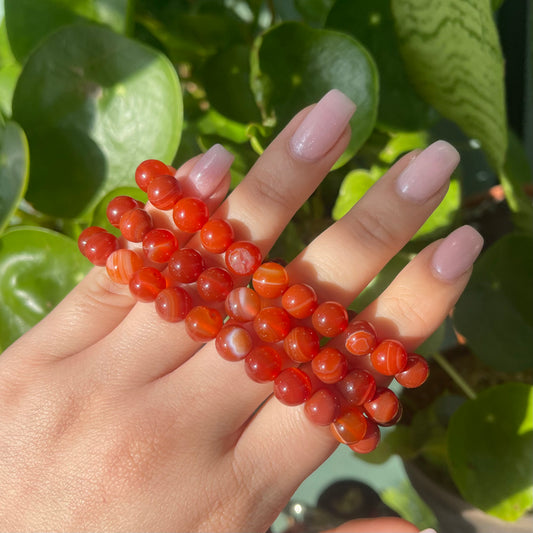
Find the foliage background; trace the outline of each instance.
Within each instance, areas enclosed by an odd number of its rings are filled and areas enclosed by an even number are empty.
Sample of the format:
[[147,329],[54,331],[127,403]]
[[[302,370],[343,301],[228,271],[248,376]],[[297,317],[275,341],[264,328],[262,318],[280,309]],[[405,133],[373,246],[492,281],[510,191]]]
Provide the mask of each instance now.
[[[501,518],[513,521],[533,505],[531,342],[533,338],[533,245],[532,172],[524,150],[524,132],[509,129],[504,67],[514,56],[504,58],[494,16],[502,0],[287,0],[4,0],[4,15],[0,29],[0,349],[4,349],[51,310],[90,267],[78,253],[75,239],[88,224],[105,225],[105,205],[111,196],[132,193],[134,168],[145,158],[157,158],[176,165],[219,141],[234,154],[233,187],[239,182],[261,152],[291,116],[333,87],[345,91],[358,105],[351,144],[323,184],[295,216],[272,253],[290,259],[322,229],[343,215],[403,152],[426,146],[438,137],[452,141],[461,152],[463,161],[441,206],[407,246],[352,304],[356,311],[373,298],[420,248],[463,223],[473,223],[485,236],[487,248],[477,264],[471,282],[453,315],[420,350],[450,378],[427,405],[383,445],[408,457],[423,456],[429,468],[444,469],[457,490],[474,505]],[[452,365],[475,361],[472,375]],[[504,457],[521,469],[510,468]],[[481,374],[474,385],[467,380]]]

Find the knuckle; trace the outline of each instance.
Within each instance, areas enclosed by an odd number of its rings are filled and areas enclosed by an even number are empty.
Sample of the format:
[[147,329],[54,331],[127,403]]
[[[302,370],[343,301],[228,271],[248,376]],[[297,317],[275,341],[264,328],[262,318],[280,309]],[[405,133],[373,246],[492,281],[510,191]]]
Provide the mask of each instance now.
[[430,326],[422,310],[419,306],[417,296],[411,291],[406,288],[394,296],[384,297],[383,305],[387,310],[387,314],[393,318],[403,336],[410,336],[419,334],[420,332],[429,331]]
[[288,210],[292,211],[293,207],[293,199],[287,188],[282,186],[278,177],[277,173],[271,171],[265,168],[263,168],[253,173],[253,178],[251,181],[254,187],[257,199],[268,204],[269,207],[278,206],[284,210]]
[[376,248],[396,248],[397,244],[400,240],[399,236],[393,227],[385,222],[387,218],[383,216],[377,211],[372,211],[366,210],[350,218],[349,227],[357,242],[362,243],[365,247],[373,249]]

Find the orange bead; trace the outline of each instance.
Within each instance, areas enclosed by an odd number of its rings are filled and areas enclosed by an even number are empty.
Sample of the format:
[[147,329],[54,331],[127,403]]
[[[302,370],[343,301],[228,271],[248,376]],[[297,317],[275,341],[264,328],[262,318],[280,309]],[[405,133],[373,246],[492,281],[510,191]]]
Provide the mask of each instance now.
[[367,427],[367,420],[362,411],[356,407],[352,407],[335,420],[330,426],[331,432],[339,442],[350,445],[360,441],[365,436]]
[[310,361],[319,353],[320,347],[320,341],[318,336],[312,328],[301,326],[297,326],[292,329],[284,339],[284,349],[289,358],[296,362],[302,363]]
[[253,320],[259,312],[261,308],[261,300],[257,293],[251,289],[246,287],[239,287],[232,290],[227,296],[225,302],[225,308],[228,315],[235,320],[242,322],[248,322]]
[[296,284],[291,286],[283,293],[282,300],[282,306],[290,315],[298,319],[303,319],[312,315],[318,305],[318,299],[316,293],[313,288],[305,284]]
[[253,287],[258,294],[265,298],[276,298],[282,295],[288,287],[289,278],[286,269],[280,264],[273,262],[268,262],[260,265],[254,273],[252,279]]
[[126,249],[119,249],[112,253],[108,258],[106,262],[106,270],[110,279],[115,282],[121,284],[128,284],[134,273],[143,267],[143,263],[141,258],[134,251]]
[[253,340],[250,334],[246,329],[239,325],[228,323],[221,328],[216,337],[215,344],[217,350],[220,356],[229,361],[238,361],[244,359],[253,348]]
[[291,328],[291,322],[290,317],[284,309],[272,306],[264,308],[258,313],[253,322],[254,329],[259,338],[263,341],[273,343],[283,340],[288,334]]
[[372,352],[376,345],[376,333],[373,327],[369,322],[361,320],[356,320],[348,325],[347,329],[345,331],[346,338],[345,345],[346,349],[353,355],[365,355]]
[[346,358],[340,351],[332,347],[325,347],[316,355],[311,364],[313,372],[318,379],[325,383],[331,384],[336,383],[341,380],[346,376],[348,369]]
[[196,306],[190,310],[185,319],[185,323],[188,335],[194,340],[201,342],[206,342],[215,338],[222,327],[223,323],[222,317],[217,310],[204,306]]
[[346,310],[340,303],[332,301],[328,301],[319,305],[314,312],[312,316],[312,320],[313,326],[318,333],[326,337],[334,337],[345,330],[348,324],[348,315]]
[[399,341],[393,340],[384,340],[372,351],[371,358],[371,362],[374,368],[383,375],[392,376],[403,371],[407,364],[407,353],[404,347]]

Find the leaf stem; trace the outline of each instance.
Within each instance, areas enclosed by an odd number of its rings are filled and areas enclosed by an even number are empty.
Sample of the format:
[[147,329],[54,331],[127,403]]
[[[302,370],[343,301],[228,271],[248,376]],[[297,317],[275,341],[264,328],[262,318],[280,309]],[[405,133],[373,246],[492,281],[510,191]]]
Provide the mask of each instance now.
[[438,363],[454,382],[464,393],[469,399],[476,399],[477,397],[476,393],[460,375],[454,367],[449,363],[447,359],[437,352],[437,353],[432,354],[433,359]]

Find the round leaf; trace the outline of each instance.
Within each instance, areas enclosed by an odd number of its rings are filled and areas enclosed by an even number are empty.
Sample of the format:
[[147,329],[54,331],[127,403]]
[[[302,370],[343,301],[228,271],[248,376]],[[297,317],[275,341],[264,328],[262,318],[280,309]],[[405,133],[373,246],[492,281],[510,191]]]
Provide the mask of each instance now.
[[294,22],[287,22],[274,27],[265,33],[256,41],[255,52],[252,57],[252,89],[259,107],[262,111],[264,123],[274,124],[273,133],[278,133],[301,107],[317,102],[330,89],[336,88],[342,91],[358,105],[357,110],[351,121],[352,137],[349,146],[338,164],[342,164],[351,158],[370,135],[376,120],[378,101],[378,76],[373,60],[363,46],[350,36],[329,30],[319,30]]
[[89,263],[80,253],[75,241],[63,235],[46,229],[18,227],[7,231],[0,239],[0,350],[3,350],[50,312],[61,299],[79,282],[90,267]]
[[15,122],[8,122],[0,132],[0,234],[1,234],[25,193],[27,183],[29,158],[27,141],[23,131]]
[[376,62],[380,77],[380,92],[378,118],[379,125],[385,129],[398,130],[413,130],[426,128],[436,119],[437,115],[434,110],[417,95],[408,79],[399,49],[389,0],[337,0],[329,13],[326,23],[327,27],[345,32],[357,39],[370,51]]
[[238,122],[246,123],[260,121],[260,114],[252,94],[249,81],[250,77],[250,47],[243,45],[235,45],[212,56],[205,64],[202,75],[207,98],[212,106],[223,115]]
[[125,32],[129,27],[131,23],[132,0],[5,0],[5,13],[9,38],[13,52],[19,61],[23,62],[31,51],[44,37],[63,26],[88,20],[108,25],[117,32]]
[[455,413],[451,419],[448,432],[448,450],[451,474],[463,497],[472,504],[488,513],[504,520],[512,521],[517,519],[527,510],[533,506],[533,456],[530,452],[533,448],[533,388],[529,385],[521,383],[509,383],[484,390],[476,399],[465,402]]
[[171,162],[179,142],[182,118],[181,92],[175,69],[165,56],[154,50],[116,34],[102,27],[80,24],[63,28],[43,42],[29,58],[23,69],[14,95],[13,114],[27,133],[32,159],[32,164],[27,199],[40,211],[54,216],[72,218],[81,216],[90,209],[109,191],[121,186],[134,186],[134,169],[144,159],[153,158]]
[[486,251],[476,264],[472,277],[454,312],[454,321],[457,329],[466,338],[469,345],[474,352],[484,363],[497,369],[510,372],[532,368],[531,341],[533,337],[533,286],[531,282],[533,278],[533,239],[530,235],[510,234],[499,240]]

